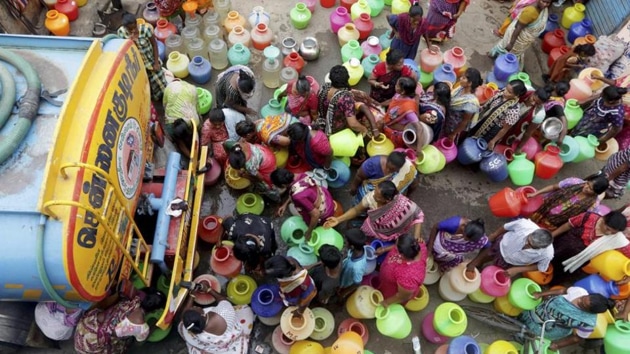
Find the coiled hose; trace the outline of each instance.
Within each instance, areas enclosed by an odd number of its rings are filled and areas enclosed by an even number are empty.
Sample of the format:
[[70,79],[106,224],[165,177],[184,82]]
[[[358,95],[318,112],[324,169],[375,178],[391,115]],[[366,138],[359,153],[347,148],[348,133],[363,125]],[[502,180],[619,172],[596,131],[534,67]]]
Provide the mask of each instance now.
[[16,95],[16,85],[14,80],[11,74],[5,65],[0,64],[0,84],[2,88],[2,94],[0,98],[0,130],[4,126],[11,114],[14,103],[15,105]]
[[0,59],[7,62],[12,65],[24,75],[27,83],[27,89],[24,95],[18,104],[18,121],[6,138],[0,141],[0,164],[4,163],[14,152],[25,138],[29,131],[33,121],[36,117],[39,106],[39,102],[41,91],[41,82],[37,73],[31,65],[21,56],[11,51],[0,48]]

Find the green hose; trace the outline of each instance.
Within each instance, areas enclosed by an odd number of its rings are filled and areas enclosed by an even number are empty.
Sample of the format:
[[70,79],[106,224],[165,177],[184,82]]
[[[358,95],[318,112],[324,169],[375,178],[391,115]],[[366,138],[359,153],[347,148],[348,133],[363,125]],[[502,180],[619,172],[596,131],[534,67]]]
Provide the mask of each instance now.
[[0,48],[0,59],[5,61],[12,65],[24,75],[27,83],[27,90],[18,105],[19,111],[18,116],[18,120],[8,135],[0,143],[0,164],[4,163],[16,150],[29,132],[32,122],[36,117],[39,106],[39,99],[41,92],[41,82],[37,73],[31,65],[21,56],[8,50]]
[[44,257],[44,242],[45,224],[47,220],[46,216],[42,215],[40,218],[40,223],[37,230],[37,242],[36,246],[37,268],[39,278],[47,294],[56,302],[67,308],[74,308],[78,307],[77,305],[67,301],[60,296],[54,288],[49,278],[45,268]]
[[0,84],[2,88],[2,94],[0,98],[0,130],[2,128],[10,116],[15,103],[16,95],[16,85],[14,80],[10,72],[5,66],[0,64]]

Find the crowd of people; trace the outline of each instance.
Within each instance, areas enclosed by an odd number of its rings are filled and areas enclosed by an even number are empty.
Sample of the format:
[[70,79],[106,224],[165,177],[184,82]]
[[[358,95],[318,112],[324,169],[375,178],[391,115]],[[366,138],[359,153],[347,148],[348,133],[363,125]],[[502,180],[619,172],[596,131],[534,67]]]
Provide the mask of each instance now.
[[[331,66],[326,83],[306,74],[289,83],[280,96],[288,98],[284,113],[260,118],[248,100],[255,94],[256,76],[248,66],[234,65],[218,75],[215,87],[216,107],[203,117],[197,115],[195,86],[177,79],[167,82],[157,67],[154,38],[127,16],[118,35],[134,40],[141,50],[151,81],[152,98],[163,100],[165,131],[183,155],[189,155],[191,134],[200,134],[202,145],[209,147],[209,161],[234,170],[270,202],[275,219],[283,216],[291,203],[307,225],[304,240],[309,240],[315,227],[338,228],[346,243],[345,252],[329,244],[319,248],[319,263],[303,267],[296,259],[278,253],[272,218],[249,214],[233,216],[224,221],[224,238],[234,242],[234,255],[244,263],[244,272],[278,284],[284,305],[297,307],[293,316],[299,316],[314,303],[325,305],[346,299],[361,283],[366,267],[366,244],[375,239],[385,244],[375,254],[386,255],[380,267],[381,306],[405,303],[417,296],[431,258],[443,273],[465,262],[467,271],[493,264],[504,269],[509,278],[530,271],[546,271],[553,263],[556,282],[560,282],[566,272],[563,262],[584,252],[594,242],[623,232],[622,241],[605,245],[604,249],[617,249],[630,258],[630,205],[605,214],[601,202],[607,198],[621,198],[630,179],[630,141],[620,141],[620,151],[610,157],[603,169],[586,178],[568,178],[532,193],[527,198],[542,196],[543,203],[530,217],[512,220],[493,232],[486,232],[484,220],[468,215],[450,216],[428,228],[423,227],[425,213],[410,195],[420,178],[408,150],[420,158],[424,146],[444,137],[457,145],[469,136],[486,140],[489,151],[510,139],[524,142],[530,137],[544,139],[538,131],[546,118],[557,117],[565,124],[556,143],[561,144],[564,137],[595,135],[601,143],[630,128],[623,123],[630,119],[621,99],[628,91],[616,81],[594,76],[609,85],[585,107],[583,119],[572,130],[567,129],[563,97],[569,89],[566,80],[576,75],[584,57],[593,55],[593,45],[576,46],[552,66],[546,87],[534,89],[518,79],[513,80],[481,106],[474,92],[483,83],[480,71],[469,67],[454,84],[437,82],[425,91],[418,90],[418,77],[403,61],[416,58],[422,37],[428,44],[452,39],[457,20],[463,15],[470,0],[431,0],[426,18],[421,6],[414,4],[407,13],[387,17],[394,37],[385,61],[376,66],[369,77],[370,92],[350,88],[348,70],[342,65]],[[164,305],[164,295],[147,289],[104,310],[96,309],[84,313],[76,322],[75,347],[79,353],[111,352],[122,353],[132,335],[139,341],[146,339],[149,330],[143,315]],[[176,328],[192,353],[245,353],[255,314],[246,306],[232,306],[222,294],[208,290],[218,303],[204,309],[194,307],[190,296]],[[539,293],[535,297],[545,297],[543,304],[519,318],[536,333],[546,318],[557,321],[546,331],[554,349],[574,342],[568,336],[588,337],[595,325],[595,315],[614,306],[609,299],[586,293],[582,288],[570,287],[561,292]],[[358,167],[346,187],[353,198],[353,206],[335,217],[335,203],[329,189],[309,171],[315,169],[329,173],[334,154],[329,138],[347,128],[367,141],[382,134],[399,150],[369,157],[361,147],[351,161]],[[545,27],[550,0],[517,0],[503,26],[495,32],[503,38],[491,49],[490,56],[510,52],[520,57]],[[288,149],[291,162],[284,168],[278,168],[274,150]],[[409,147],[402,137],[403,130],[412,128],[419,139]],[[630,306],[624,306],[617,317],[627,319]],[[76,313],[65,311],[64,318],[77,318]],[[61,311],[56,308],[47,310],[52,314]],[[287,166],[304,166],[298,171]]]

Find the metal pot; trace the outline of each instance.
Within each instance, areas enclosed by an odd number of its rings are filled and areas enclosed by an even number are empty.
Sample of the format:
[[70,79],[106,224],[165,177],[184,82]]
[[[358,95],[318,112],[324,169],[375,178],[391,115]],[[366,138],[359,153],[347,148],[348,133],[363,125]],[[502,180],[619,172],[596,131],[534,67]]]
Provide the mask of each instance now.
[[543,122],[541,126],[542,133],[545,138],[553,141],[557,140],[563,128],[563,123],[559,118],[555,117],[547,117]]
[[320,52],[320,48],[317,39],[314,37],[306,37],[302,42],[299,49],[300,54],[304,60],[309,61],[316,60],[319,56]]
[[284,57],[290,54],[291,52],[296,51],[297,43],[297,41],[292,37],[285,37],[282,41],[282,49],[281,51]]

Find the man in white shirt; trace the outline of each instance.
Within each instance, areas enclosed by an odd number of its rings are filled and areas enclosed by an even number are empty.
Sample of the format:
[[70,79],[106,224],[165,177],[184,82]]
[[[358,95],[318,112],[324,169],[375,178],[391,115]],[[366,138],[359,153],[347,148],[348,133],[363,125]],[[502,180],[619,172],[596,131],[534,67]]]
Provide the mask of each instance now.
[[546,271],[553,257],[554,253],[551,233],[547,230],[541,228],[535,223],[528,219],[517,219],[506,224],[487,237],[493,243],[492,247],[483,249],[477,257],[468,264],[467,269],[472,272],[476,266],[481,265],[490,260],[494,260],[495,265],[505,269],[507,273],[510,277],[523,272],[534,271],[538,270],[542,272]]

